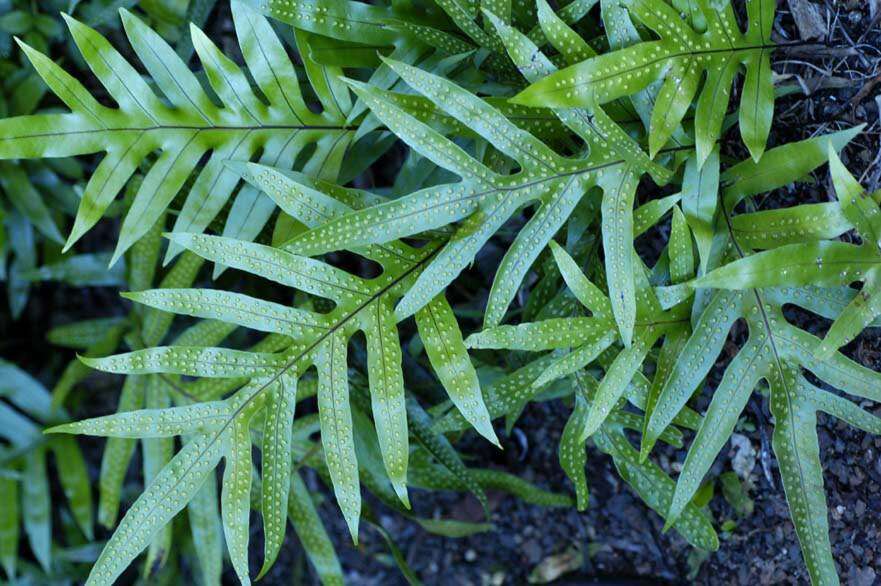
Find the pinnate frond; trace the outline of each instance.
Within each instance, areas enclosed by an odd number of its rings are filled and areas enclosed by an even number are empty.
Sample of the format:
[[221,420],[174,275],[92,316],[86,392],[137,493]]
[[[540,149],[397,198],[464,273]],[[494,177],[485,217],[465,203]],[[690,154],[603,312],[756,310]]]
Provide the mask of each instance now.
[[[114,256],[114,261],[148,231],[175,199],[205,155],[209,160],[197,172],[174,225],[177,232],[202,232],[227,203],[241,179],[224,166],[224,160],[249,160],[260,150],[262,162],[289,168],[306,145],[316,145],[310,166],[316,174],[334,178],[355,129],[346,124],[345,96],[333,96],[333,88],[322,77],[335,75],[317,64],[305,68],[324,109],[313,114],[300,91],[296,70],[277,36],[264,18],[240,2],[233,2],[233,14],[242,54],[260,93],[253,91],[245,71],[228,58],[196,27],[191,28],[192,39],[210,85],[209,92],[163,39],[129,11],[121,11],[126,37],[161,94],[156,93],[138,71],[98,32],[71,17],[65,17],[71,34],[85,61],[118,107],[104,106],[75,78],[47,57],[20,41],[21,47],[47,85],[70,110],[66,113],[39,114],[5,119],[0,124],[3,139],[0,156],[7,159],[72,156],[102,152],[106,154],[86,186],[67,247],[81,238],[102,216],[136,170],[154,153],[158,155],[138,190],[124,221]],[[254,238],[273,210],[253,205],[260,193],[245,189],[236,198],[242,213],[253,210],[244,233],[233,232],[228,235]],[[172,246],[170,256],[181,250]]]
[[[818,295],[818,289],[795,277],[798,287],[770,287],[781,279],[788,279],[787,265],[776,265],[775,272],[783,275],[771,279],[762,270],[764,260],[777,258],[790,249],[809,250],[815,246],[810,230],[799,234],[808,243],[787,245],[754,255],[730,227],[725,235],[738,259],[694,282],[698,285],[725,287],[712,294],[661,391],[655,410],[651,413],[643,440],[643,456],[647,454],[658,434],[685,403],[714,364],[736,319],[746,321],[749,335],[723,374],[686,458],[667,515],[668,524],[677,519],[699,487],[701,481],[732,432],[738,418],[759,381],[764,380],[770,385],[770,402],[775,421],[773,441],[790,510],[808,570],[815,584],[838,583],[828,535],[828,524],[816,428],[816,411],[825,411],[857,427],[875,432],[881,429],[874,417],[847,399],[817,388],[808,382],[803,373],[808,370],[814,377],[851,395],[874,401],[881,400],[878,390],[881,376],[833,350],[815,354],[821,340],[786,321],[782,306],[792,304],[822,314],[829,314],[829,302],[838,296]],[[849,193],[861,199],[844,202],[842,211],[847,215],[846,205],[878,205],[856,190]],[[834,147],[830,143],[828,155],[840,180],[841,167],[836,168]],[[727,205],[721,210],[728,226],[734,225]],[[812,283],[834,285],[843,283],[811,279]],[[730,282],[718,279],[723,272],[729,275]],[[797,274],[802,270],[796,265],[789,270]],[[849,296],[838,300],[838,308]]]
[[762,156],[770,129],[774,100],[770,58],[774,45],[770,38],[775,8],[774,0],[747,0],[746,5],[749,24],[746,32],[740,31],[731,2],[695,1],[701,16],[699,23],[683,19],[675,8],[663,0],[623,0],[623,4],[630,15],[656,33],[660,39],[642,42],[582,61],[541,79],[514,98],[517,103],[562,108],[595,106],[638,93],[657,80],[664,80],[651,111],[649,139],[651,155],[655,155],[665,146],[682,121],[704,80],[703,88],[695,103],[695,138],[698,167],[702,166],[710,155],[720,134],[733,81],[742,65],[746,72],[739,113],[741,136],[756,161]]

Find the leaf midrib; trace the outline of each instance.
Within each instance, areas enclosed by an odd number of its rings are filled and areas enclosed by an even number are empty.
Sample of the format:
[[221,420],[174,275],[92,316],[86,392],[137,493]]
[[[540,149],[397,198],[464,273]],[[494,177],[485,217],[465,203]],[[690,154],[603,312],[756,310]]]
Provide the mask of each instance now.
[[[780,378],[780,382],[787,405],[787,418],[792,418],[794,414],[793,407],[793,398],[786,379],[785,373],[775,339],[760,291],[756,288],[750,288],[755,297],[762,323],[768,337],[768,341],[774,361],[774,365]],[[721,208],[729,234],[736,251],[741,258],[746,258],[734,234],[730,216],[724,202],[724,198],[720,198]],[[799,480],[799,486],[803,498],[807,499],[805,488],[805,477],[800,458],[794,458]],[[797,449],[797,439],[795,435],[795,426],[791,423],[788,427],[789,437],[793,449]]]
[[59,132],[38,133],[0,138],[0,141],[9,141],[62,136],[71,136],[119,132],[153,132],[173,130],[181,131],[210,132],[230,132],[245,131],[249,132],[265,130],[271,131],[276,130],[326,130],[330,131],[337,130],[347,132],[355,132],[359,126],[347,125],[302,125],[268,124],[246,125],[214,125],[208,126],[182,125],[159,125],[140,127],[117,127]]
[[[284,364],[279,371],[252,393],[228,418],[224,424],[216,432],[213,438],[208,442],[186,470],[180,474],[169,490],[173,490],[178,486],[194,467],[214,445],[217,441],[235,421],[239,414],[267,389],[277,381],[298,362],[321,344],[339,331],[370,304],[380,298],[429,261],[440,251],[442,247],[437,247],[395,278],[388,284],[379,290],[348,314],[342,317],[337,324],[321,335],[311,344]],[[155,505],[151,511],[155,510]]]
[[[231,414],[224,425],[218,430],[213,438],[202,451],[196,461],[202,457],[225,432],[243,410],[267,389],[277,381],[304,357],[314,350],[321,344],[339,331],[372,303],[380,298],[429,261],[440,251],[442,247],[437,247],[395,278],[388,284],[376,292],[346,315],[327,331],[318,336],[316,340],[282,365],[280,369],[257,389]],[[185,473],[181,474],[182,479],[195,464],[191,464]]]
[[[542,94],[551,94],[569,91],[573,88],[591,84],[595,84],[628,74],[664,61],[686,57],[692,58],[705,55],[720,54],[730,54],[742,52],[774,49],[778,46],[774,44],[768,45],[751,45],[734,48],[724,48],[674,52],[655,59],[645,63],[617,71],[616,72],[558,88],[546,90]],[[704,65],[703,69],[709,68]]]
[[[535,180],[513,185],[494,186],[485,190],[453,200],[444,201],[424,208],[420,208],[408,213],[392,217],[376,222],[373,226],[396,222],[414,215],[423,214],[428,211],[454,203],[476,199],[499,193],[512,193],[545,183],[573,176],[583,175],[615,166],[628,163],[623,159],[616,160],[572,171],[558,173]],[[684,150],[692,148],[693,147],[674,147],[661,150],[662,153]],[[460,182],[446,185],[460,185]],[[467,181],[472,178],[462,178]]]

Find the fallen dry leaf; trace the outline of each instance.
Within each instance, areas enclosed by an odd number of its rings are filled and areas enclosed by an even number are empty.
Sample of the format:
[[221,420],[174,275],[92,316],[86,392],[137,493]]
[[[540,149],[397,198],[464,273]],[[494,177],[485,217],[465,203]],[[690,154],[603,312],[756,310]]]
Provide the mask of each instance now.
[[789,7],[798,29],[802,40],[816,39],[825,37],[828,33],[825,20],[818,5],[813,3],[809,0],[788,0]]
[[583,563],[583,554],[577,547],[571,546],[567,550],[560,554],[547,557],[535,567],[528,577],[529,584],[546,584],[569,572],[575,571],[581,567]]

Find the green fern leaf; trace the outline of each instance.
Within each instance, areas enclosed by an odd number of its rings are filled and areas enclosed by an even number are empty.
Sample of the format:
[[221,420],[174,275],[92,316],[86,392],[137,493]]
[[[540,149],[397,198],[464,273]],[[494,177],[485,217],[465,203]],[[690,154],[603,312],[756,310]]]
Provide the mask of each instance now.
[[63,239],[53,219],[50,211],[39,192],[30,179],[26,170],[11,162],[3,161],[0,165],[0,185],[14,207],[47,238],[55,242],[62,243]]
[[[552,242],[552,248],[564,278],[577,297],[592,314],[589,318],[562,318],[511,326],[501,326],[484,331],[469,338],[467,342],[474,348],[499,348],[533,350],[549,350],[559,348],[572,348],[570,353],[551,360],[544,373],[537,377],[534,384],[540,387],[555,378],[576,372],[594,361],[615,342],[615,326],[611,316],[611,301],[581,273],[574,261],[562,248]],[[583,427],[581,441],[596,432],[625,393],[637,371],[656,342],[666,336],[673,335],[679,329],[688,327],[687,306],[683,305],[668,311],[662,310],[644,274],[637,275],[638,310],[633,344],[622,351],[607,365],[606,372],[594,397]]]
[[[670,171],[654,162],[644,153],[636,142],[599,106],[589,111],[584,109],[559,109],[554,112],[557,118],[588,145],[589,149],[607,148],[607,143],[611,143],[613,152],[641,171],[649,172],[655,180],[661,184],[667,183],[671,177]],[[487,17],[499,31],[499,35],[509,55],[527,81],[534,82],[558,70],[532,40],[488,13]],[[539,0],[538,14],[541,28],[551,44],[558,50],[568,63],[577,62],[588,49],[582,45],[583,41],[563,20],[553,13],[543,0]]]
[[712,151],[703,165],[699,167],[695,157],[690,157],[686,163],[682,184],[682,210],[693,235],[698,250],[700,274],[705,274],[709,263],[715,230],[719,183],[719,153],[717,148]]
[[125,318],[115,317],[107,317],[78,321],[53,328],[47,332],[46,337],[51,344],[68,348],[85,350],[101,342],[107,331],[116,329],[125,324]]
[[[618,410],[593,438],[599,449],[611,456],[620,475],[651,508],[663,516],[673,496],[675,484],[655,463],[640,460],[637,450],[632,446],[625,433],[625,429],[641,429],[642,423],[641,418],[631,413]],[[688,542],[697,547],[712,551],[718,548],[718,538],[707,516],[693,505],[689,505],[681,518],[676,524],[676,528]],[[596,393],[598,382],[583,370],[575,374],[577,393],[587,398]],[[586,415],[576,407],[567,425],[577,426],[585,421]],[[674,445],[681,445],[681,437],[669,436],[666,440]],[[584,440],[580,439],[574,448],[584,453]],[[583,473],[583,462],[577,472]],[[561,456],[563,447],[561,438]],[[586,485],[581,490],[586,491]]]
[[[484,47],[499,46],[473,19],[477,13],[467,9],[464,14],[457,2],[443,2],[437,3],[474,43],[448,31],[449,21],[443,18],[418,16],[405,9],[348,0],[311,0],[294,4],[285,0],[271,0],[267,2],[248,0],[250,4],[268,16],[299,29],[369,49],[375,54],[378,49],[392,48],[390,56],[398,60],[416,61],[430,53],[448,56],[462,55]],[[382,89],[391,89],[399,79],[395,72],[380,62],[368,81],[371,86]],[[510,65],[500,54],[493,52],[480,65],[494,74],[509,77],[512,72]],[[365,104],[357,104],[348,117],[353,121],[366,111]]]
[[111,584],[141,551],[147,547],[152,539],[189,501],[193,499],[223,455],[224,446],[229,440],[228,436],[219,439],[208,435],[196,436],[178,452],[132,505],[103,549],[90,574],[87,584]]
[[[298,253],[311,254],[384,242],[463,220],[453,236],[396,307],[396,316],[403,318],[424,307],[464,268],[493,233],[519,208],[539,200],[542,205],[515,241],[502,262],[492,289],[485,321],[488,326],[500,322],[526,272],[543,247],[566,219],[587,189],[597,184],[606,189],[617,213],[614,226],[622,226],[610,235],[625,249],[631,244],[626,234],[635,181],[625,158],[598,140],[588,157],[571,160],[562,158],[530,134],[513,125],[499,111],[449,81],[404,64],[387,60],[403,79],[431,99],[440,108],[486,138],[498,150],[519,163],[523,170],[515,175],[498,175],[441,135],[388,101],[382,92],[355,82],[349,83],[382,121],[420,154],[463,178],[462,182],[426,188],[404,197],[338,218],[306,233],[296,243]],[[623,278],[622,292],[616,295],[616,315],[623,335],[627,335],[634,295]],[[618,255],[610,255],[610,265],[620,274]]]
[[[800,238],[778,238],[778,242],[785,245],[725,265],[696,281],[695,286],[735,289],[754,287],[815,285],[828,287],[847,286],[854,282],[863,282],[862,289],[836,318],[816,352],[818,358],[827,358],[839,348],[852,340],[881,314],[877,293],[881,282],[881,273],[876,266],[881,260],[881,212],[878,202],[881,192],[871,197],[845,168],[830,143],[828,150],[832,178],[839,204],[804,205],[784,210],[790,234],[799,234]],[[852,226],[856,229],[862,241],[860,245],[830,240],[839,236]],[[765,214],[772,217],[783,215],[779,209]]]
[[417,325],[431,363],[434,367],[438,377],[458,408],[475,427],[476,431],[496,445],[500,445],[492,426],[481,396],[479,380],[469,358],[463,338],[454,314],[442,292],[416,314]]
[[457,452],[445,436],[432,429],[432,421],[430,417],[414,398],[408,397],[407,401],[408,423],[420,445],[448,470],[468,487],[482,505],[487,516],[489,512],[489,505],[486,495],[472,473],[465,465]]
[[218,508],[218,499],[215,478],[209,477],[187,506],[188,518],[193,537],[193,543],[199,562],[203,582],[207,585],[219,585],[221,581],[223,558],[222,527],[220,520]]
[[[172,458],[174,447],[172,437],[153,437],[142,440],[143,475],[145,485],[149,485],[153,480]],[[155,578],[165,566],[171,551],[172,541],[172,528],[170,523],[164,526],[154,537],[149,546],[145,557],[143,574],[151,579]],[[158,376],[149,376],[147,381],[145,404],[148,410],[155,410],[161,413],[162,409],[170,407],[171,401],[163,381]]]
[[0,561],[9,580],[15,579],[16,565],[18,557],[19,525],[19,510],[18,483],[17,479],[10,476],[0,475],[0,496],[5,504],[0,513]]
[[584,434],[584,422],[590,407],[585,393],[581,388],[577,388],[575,394],[575,406],[561,436],[558,451],[558,457],[562,468],[575,487],[576,497],[576,506],[579,511],[586,510],[589,498],[589,491],[585,469],[587,460],[585,446],[581,438]]
[[754,159],[758,160],[764,151],[773,113],[773,91],[769,55],[775,46],[770,38],[775,6],[770,0],[751,0],[746,3],[749,20],[748,32],[740,32],[730,1],[717,6],[707,0],[695,0],[705,20],[704,30],[697,30],[680,16],[679,12],[662,0],[624,0],[623,4],[631,15],[658,34],[659,40],[647,41],[584,61],[546,77],[514,97],[516,103],[559,108],[590,107],[637,93],[660,78],[664,81],[651,114],[649,141],[651,154],[655,155],[666,145],[685,115],[699,87],[702,76],[707,72],[707,78],[696,104],[695,133],[698,168],[708,158],[719,136],[733,80],[741,64],[747,69],[740,109],[741,134]]
[[[733,430],[738,417],[759,381],[765,379],[771,387],[771,408],[775,418],[774,445],[791,513],[810,575],[815,583],[838,583],[828,535],[827,511],[822,488],[822,474],[816,432],[816,410],[826,411],[860,427],[879,429],[869,415],[847,400],[813,388],[803,377],[802,370],[810,371],[817,378],[852,395],[876,401],[881,400],[878,388],[881,376],[834,351],[819,358],[814,354],[821,340],[789,323],[783,315],[783,304],[792,304],[827,315],[830,296],[818,295],[817,287],[771,288],[759,270],[751,276],[748,259],[795,247],[805,250],[814,244],[789,245],[753,256],[730,227],[724,236],[740,259],[700,279],[695,283],[722,285],[717,276],[725,270],[742,290],[721,290],[712,294],[664,385],[643,437],[643,455],[647,454],[659,430],[666,428],[672,414],[683,406],[718,357],[733,322],[744,319],[750,335],[724,372],[684,463],[667,516],[668,524],[677,519],[697,490],[702,479]],[[732,226],[729,203],[734,205],[749,192],[743,190],[739,196],[723,197],[722,216],[726,226]],[[834,144],[828,140],[828,158],[835,157]],[[806,231],[799,236],[810,241],[814,233]],[[744,269],[730,272],[732,266]],[[865,198],[860,201],[875,205]]]
[[22,519],[29,544],[40,565],[45,571],[49,571],[51,564],[51,535],[52,521],[50,492],[46,468],[47,464],[45,446],[40,446],[26,453],[24,468],[22,472]]
[[287,456],[290,449],[291,437],[296,401],[296,381],[283,376],[279,384],[269,395],[265,412],[262,453],[267,463],[263,468],[262,501],[262,512],[264,520],[265,544],[264,564],[257,579],[261,578],[274,562],[282,543],[285,534],[291,473],[291,458]]
[[[611,456],[619,473],[649,507],[663,516],[668,504],[672,500],[675,483],[658,465],[650,461],[644,462],[640,461],[638,451],[632,446],[621,428],[613,426],[601,431],[596,437],[597,446]],[[693,546],[710,551],[715,551],[719,546],[718,537],[705,513],[691,503],[673,525],[680,534]]]
[[75,441],[68,437],[59,437],[50,442],[50,448],[54,455],[58,471],[59,480],[70,505],[71,511],[76,522],[87,538],[91,540],[93,536],[93,506],[91,492],[91,484],[85,460],[81,451]]
[[53,405],[51,394],[40,382],[13,364],[0,359],[0,438],[5,442],[0,449],[0,488],[6,496],[17,499],[6,502],[0,520],[0,560],[9,579],[13,579],[17,566],[20,529],[22,525],[31,551],[42,569],[48,573],[55,562],[53,555],[54,544],[52,538],[52,511],[59,508],[53,501],[49,483],[48,456],[50,451],[54,456],[57,476],[64,491],[72,518],[85,537],[92,538],[93,506],[85,460],[79,446],[68,438],[54,438],[44,442],[40,432],[40,427],[68,419],[67,412]]
[[[471,469],[471,473],[483,489],[501,491],[513,495],[527,503],[548,507],[563,507],[572,506],[573,502],[569,495],[551,492],[540,488],[518,477],[500,470],[486,469]],[[413,453],[410,471],[410,480],[413,486],[434,490],[469,491],[468,487],[445,467],[433,461],[427,452],[422,451]]]
[[[360,489],[346,370],[346,344],[355,331],[365,332],[369,354],[378,350],[373,366],[368,363],[372,409],[377,427],[381,458],[399,499],[406,504],[407,422],[400,372],[402,362],[390,304],[405,292],[437,250],[437,243],[417,249],[396,242],[357,251],[382,263],[386,271],[379,279],[365,280],[316,260],[261,245],[224,238],[181,233],[169,235],[176,243],[206,258],[334,301],[337,307],[328,314],[288,309],[239,295],[169,287],[130,294],[133,299],[147,304],[156,315],[169,316],[165,311],[225,321],[237,325],[267,330],[293,340],[282,352],[260,352],[185,345],[146,348],[111,357],[83,360],[103,370],[134,375],[174,374],[251,380],[246,386],[221,403],[193,405],[164,410],[158,420],[179,423],[159,426],[163,434],[185,434],[194,438],[157,477],[119,525],[123,528],[143,526],[148,534],[164,526],[144,517],[153,507],[147,503],[170,491],[169,476],[183,458],[196,458],[191,445],[202,445],[212,468],[222,456],[229,461],[223,489],[224,526],[234,565],[241,580],[246,581],[247,498],[250,446],[247,432],[249,419],[262,409],[280,380],[295,380],[313,364],[318,370],[318,401],[325,457],[337,498],[355,539],[360,511]],[[315,210],[331,217],[351,209],[319,191],[302,189],[277,202],[304,222],[316,222]],[[134,427],[130,433],[157,434],[143,425],[143,411],[98,418],[56,430],[116,435],[129,416]],[[118,573],[139,551],[140,541],[125,549],[115,536],[91,575],[96,584]],[[467,400],[463,412],[472,414],[480,410],[479,389],[470,386],[450,394]],[[270,479],[285,451],[264,451],[264,479]],[[463,350],[439,359],[438,369],[448,368],[447,359],[457,360],[460,369],[470,367]],[[349,200],[362,199],[359,193],[335,187],[333,194]],[[196,416],[201,408],[220,408],[221,418]],[[171,516],[196,494],[188,492],[182,501],[174,496]],[[199,477],[187,472],[182,480],[197,482]],[[274,515],[278,508],[267,507],[263,515]],[[279,176],[279,172],[268,170],[269,180]],[[278,521],[274,517],[265,524],[270,528]],[[200,465],[197,474],[207,474]],[[457,336],[446,334],[453,343]],[[270,548],[267,560],[275,554]],[[309,208],[309,215],[298,208]]]
[[[426,343],[428,357],[444,387],[457,408],[478,432],[491,442],[499,445],[482,399],[476,373],[468,358],[461,332],[450,307],[442,293],[416,313],[416,322],[421,336]],[[318,179],[311,179],[301,174],[251,164],[236,167],[248,181],[257,186],[272,197],[280,208],[309,227],[315,227],[352,212],[385,201],[378,196],[361,191],[342,188]],[[354,247],[352,251],[378,262],[401,260],[403,254],[409,254],[410,250],[397,243]],[[301,235],[285,245],[299,251],[299,243],[306,235]]]
[[[122,495],[122,489],[128,467],[136,446],[136,442],[128,438],[114,437],[108,439],[103,452],[99,477],[99,490],[98,521],[105,527],[110,528],[115,525]],[[121,391],[116,411],[120,413],[140,409],[143,405],[146,382],[146,377],[131,376],[126,378]]]
[[258,412],[259,403],[254,402],[244,405],[240,416],[230,424],[225,441],[228,445],[224,455],[225,461],[221,497],[221,512],[225,539],[233,568],[240,582],[244,585],[250,585],[248,569],[248,545],[250,533],[249,527],[252,472],[252,452],[249,428],[250,420]]
[[[70,17],[66,18],[72,36],[92,71],[118,105],[118,109],[100,105],[78,81],[45,56],[23,43],[19,43],[47,85],[70,109],[70,113],[37,115],[4,119],[0,125],[4,138],[0,158],[58,157],[103,152],[107,153],[86,187],[67,249],[98,221],[141,163],[156,151],[160,155],[144,179],[125,218],[113,261],[145,234],[175,198],[204,155],[211,153],[208,161],[197,174],[175,223],[176,232],[202,232],[223,208],[239,182],[239,177],[224,167],[223,160],[248,160],[261,148],[263,162],[290,167],[306,145],[316,144],[312,167],[333,178],[355,129],[345,123],[347,113],[337,109],[322,76],[334,75],[315,65],[306,69],[325,108],[319,115],[310,111],[300,93],[295,69],[276,35],[263,17],[236,1],[233,12],[243,56],[265,102],[252,89],[245,73],[194,27],[192,31],[194,44],[214,94],[221,100],[218,105],[166,42],[131,13],[121,12],[126,34],[139,58],[164,95],[165,102],[102,35]],[[268,211],[260,218],[253,217],[257,231],[269,219]],[[260,194],[246,191],[238,198],[253,200]],[[320,75],[324,92],[314,80]],[[180,251],[172,246],[170,257]]]
[[307,488],[298,472],[294,472],[291,476],[290,487],[290,496],[288,500],[288,515],[302,544],[315,568],[319,578],[325,586],[340,586],[344,583],[342,570],[333,545],[318,515],[317,511]]

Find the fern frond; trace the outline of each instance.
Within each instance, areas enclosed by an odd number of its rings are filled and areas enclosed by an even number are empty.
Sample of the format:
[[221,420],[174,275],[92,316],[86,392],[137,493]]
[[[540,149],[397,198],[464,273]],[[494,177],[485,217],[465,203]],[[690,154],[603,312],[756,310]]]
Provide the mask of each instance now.
[[[598,359],[617,340],[608,334],[615,331],[609,299],[581,273],[575,261],[557,244],[552,242],[552,249],[564,278],[576,297],[593,314],[588,318],[560,318],[511,326],[500,326],[483,331],[468,338],[465,342],[472,348],[492,348],[542,350],[568,348],[572,351],[559,357],[550,357],[550,362],[532,385],[540,387],[555,379],[575,373]],[[604,358],[606,373],[594,395],[580,437],[581,441],[597,431],[623,396],[652,347],[660,340],[679,337],[681,329],[688,329],[688,307],[686,303],[671,310],[662,310],[644,274],[637,274],[638,310],[633,345],[626,348],[611,359]],[[520,338],[530,341],[528,345],[518,344]]]
[[628,13],[657,34],[660,39],[643,42],[586,60],[543,78],[513,98],[518,103],[558,108],[591,107],[638,93],[657,80],[664,80],[652,109],[649,136],[650,153],[653,157],[663,148],[679,126],[705,77],[704,85],[695,105],[695,136],[698,168],[705,163],[719,137],[733,81],[741,65],[746,69],[739,121],[742,138],[756,161],[761,157],[770,130],[774,100],[770,56],[775,46],[770,37],[775,8],[774,0],[747,0],[746,5],[749,24],[746,32],[740,31],[731,2],[717,3],[706,0],[694,0],[702,17],[691,22],[682,18],[679,11],[663,0],[624,0]]
[[[299,378],[313,366],[318,372],[318,403],[325,458],[334,491],[355,540],[360,512],[359,472],[355,446],[346,361],[348,340],[358,331],[366,336],[371,404],[382,462],[398,498],[407,506],[408,427],[401,367],[401,356],[392,304],[403,295],[439,248],[436,242],[417,249],[395,242],[355,250],[380,264],[385,272],[375,279],[363,279],[319,261],[293,254],[286,250],[221,237],[178,233],[168,237],[201,257],[334,301],[336,307],[327,315],[279,306],[238,294],[166,287],[129,294],[131,298],[170,318],[168,312],[212,319],[269,332],[290,340],[280,352],[243,351],[190,344],[159,347],[149,343],[144,349],[105,358],[83,359],[101,370],[136,375],[185,375],[244,380],[245,386],[220,403],[207,403],[168,410],[162,434],[181,434],[192,438],[159,474],[126,515],[92,572],[90,580],[99,584],[119,574],[147,543],[142,539],[126,543],[127,532],[136,526],[146,535],[153,535],[196,494],[187,491],[171,494],[178,482],[197,484],[224,457],[227,461],[222,495],[224,526],[233,561],[240,579],[246,582],[247,504],[243,499],[250,481],[250,428],[259,412],[267,412],[263,454],[263,507],[268,546],[264,569],[270,565],[281,542],[278,514],[286,509],[280,481],[291,457],[286,415],[274,420],[273,401],[290,402]],[[476,379],[448,305],[441,295],[420,313],[418,323],[424,340],[441,339],[450,351],[428,355],[457,406],[491,440],[497,443]],[[240,167],[254,184],[267,192],[284,211],[307,225],[315,225],[359,207],[372,203],[375,198],[298,174],[257,166]],[[136,432],[150,438],[160,432],[135,423],[135,432],[123,432],[123,421],[144,421],[144,413],[135,411],[57,429],[113,436]],[[217,418],[197,415],[203,409],[216,409]]]
[[[161,95],[98,32],[68,16],[66,20],[71,33],[87,64],[119,107],[102,106],[78,80],[24,42],[18,42],[46,84],[71,110],[65,114],[43,114],[5,119],[0,124],[0,157],[8,159],[69,156],[103,152],[105,156],[87,184],[66,248],[71,246],[95,224],[141,164],[157,154],[126,215],[113,258],[114,262],[153,226],[183,188],[203,157],[208,157],[183,200],[174,228],[178,232],[202,232],[228,202],[240,179],[223,166],[225,160],[249,160],[260,150],[262,162],[290,168],[308,144],[317,147],[306,168],[329,179],[336,176],[343,155],[356,130],[346,123],[348,102],[325,79],[335,74],[308,62],[305,70],[324,108],[321,113],[313,113],[304,101],[293,64],[267,21],[242,3],[233,2],[233,14],[242,54],[260,93],[252,89],[246,73],[223,54],[201,31],[193,26],[191,36],[211,87],[208,91],[159,35],[126,10],[121,12],[126,34],[136,54],[158,87]],[[253,205],[260,195],[245,188],[238,196],[233,210],[260,210],[260,217],[230,213],[239,223],[228,222],[227,234],[252,239],[269,218],[270,210]],[[180,250],[172,246],[169,258]]]
[[82,451],[72,438],[55,437],[45,441],[40,432],[44,425],[66,420],[68,416],[65,411],[53,406],[50,392],[38,381],[26,372],[9,362],[0,359],[0,475],[0,493],[6,498],[0,518],[0,561],[9,581],[15,581],[20,533],[23,526],[31,551],[44,572],[49,573],[55,561],[53,557],[52,511],[58,507],[53,503],[48,474],[49,454],[53,456],[58,479],[64,492],[73,521],[86,538],[93,539],[93,507],[88,470]]
[[[836,318],[816,352],[817,358],[827,358],[839,348],[852,340],[881,314],[878,298],[881,276],[878,265],[881,260],[881,211],[879,204],[881,192],[869,195],[842,164],[831,143],[828,150],[832,180],[838,199],[837,203],[798,206],[794,209],[766,212],[766,216],[782,215],[785,210],[790,234],[799,234],[801,238],[777,238],[779,247],[735,261],[713,271],[695,282],[694,286],[733,289],[774,286],[797,286],[846,287],[855,282],[863,283],[861,290]],[[860,245],[833,240],[851,228],[855,228],[861,239]]]
[[[755,256],[733,228],[731,208],[751,192],[745,187],[723,193],[722,218],[727,231],[720,236],[737,259],[694,283],[723,288],[710,296],[662,389],[643,436],[643,457],[647,454],[658,434],[684,405],[715,362],[735,321],[741,319],[748,325],[748,337],[723,374],[685,461],[668,514],[668,525],[676,519],[695,494],[702,479],[734,429],[736,421],[760,379],[769,382],[771,409],[775,419],[773,443],[793,521],[812,581],[819,584],[838,583],[828,535],[828,524],[816,428],[816,411],[824,411],[858,427],[876,432],[881,429],[875,418],[850,401],[814,387],[803,376],[805,369],[827,384],[864,399],[881,401],[881,375],[862,366],[833,350],[815,354],[821,340],[788,322],[782,310],[787,303],[827,316],[846,302],[838,296],[821,294],[821,290],[798,279],[801,268],[777,264],[774,272],[783,274],[770,280],[762,262],[750,262],[752,258],[779,259],[778,252],[792,249],[811,250],[816,234],[809,230],[795,231],[788,239],[800,239],[808,244],[790,244]],[[791,270],[800,287],[767,287],[774,282],[788,279]],[[828,137],[824,144],[834,165],[836,144]],[[802,146],[807,153],[820,146],[806,141]],[[792,169],[779,169],[777,178],[782,180]],[[718,280],[721,273],[730,275],[731,284]],[[798,208],[790,208],[790,217],[799,218]],[[863,205],[876,205],[862,195]],[[785,179],[787,183],[803,175],[799,174]],[[836,222],[834,217],[826,219],[833,228]],[[811,279],[811,283],[824,283],[823,278]],[[841,211],[848,216],[847,203]],[[755,163],[747,162],[755,172]]]
[[[513,326],[497,326],[472,335],[465,341],[470,347],[536,351],[570,349],[566,355],[551,354],[530,363],[484,390],[492,417],[519,412],[524,404],[545,393],[550,381],[573,374],[578,381],[575,390],[576,406],[561,439],[559,451],[561,465],[575,485],[579,508],[586,506],[588,489],[584,471],[584,441],[592,435],[598,446],[612,456],[622,475],[651,507],[663,514],[673,497],[674,482],[653,464],[639,461],[638,454],[624,434],[623,429],[644,430],[644,419],[618,407],[622,397],[649,413],[657,399],[658,390],[689,331],[688,303],[668,311],[661,310],[643,274],[636,277],[639,309],[633,345],[622,350],[615,348],[615,327],[609,299],[582,273],[577,264],[562,248],[552,241],[551,248],[561,275],[575,297],[590,313],[590,317],[559,317]],[[689,279],[694,270],[690,236],[681,213],[674,207],[674,227],[670,247],[672,273],[678,281]],[[690,542],[712,550],[719,545],[708,520],[695,509],[679,528]],[[657,362],[653,381],[646,380],[640,369],[649,352],[659,339],[664,340]],[[440,431],[449,431],[461,428],[461,418],[454,415],[442,418],[436,425]],[[655,218],[639,221],[640,231],[647,229],[662,216],[652,206],[638,215]],[[599,383],[582,369],[596,361],[607,373]],[[696,428],[700,418],[686,408],[677,419],[678,423]],[[672,427],[664,440],[678,446],[682,438]]]
[[392,201],[338,218],[306,233],[296,244],[297,252],[310,255],[333,250],[379,243],[460,222],[449,242],[439,251],[396,307],[396,316],[403,318],[422,308],[466,267],[489,238],[521,207],[539,202],[538,211],[522,230],[503,259],[494,282],[485,319],[486,326],[499,323],[533,261],[589,188],[597,185],[606,191],[606,203],[616,211],[609,216],[608,237],[619,244],[608,256],[610,273],[615,275],[614,309],[619,328],[627,340],[635,317],[635,295],[623,270],[631,258],[632,200],[640,167],[616,148],[617,143],[593,137],[589,155],[566,160],[530,134],[510,122],[498,110],[452,82],[400,62],[386,61],[401,77],[447,113],[482,136],[499,151],[519,164],[522,170],[512,175],[498,174],[434,130],[405,112],[378,90],[350,81],[357,94],[370,106],[376,116],[421,155],[463,178],[460,182],[429,187]]
[[[430,54],[450,56],[467,54],[480,49],[490,38],[476,24],[466,19],[452,18],[454,25],[462,26],[466,37],[476,34],[471,40],[450,32],[450,21],[435,15],[423,16],[401,7],[347,0],[311,0],[304,2],[290,2],[286,0],[271,0],[267,2],[248,0],[250,4],[268,16],[299,29],[371,50],[374,55],[381,50],[391,48],[390,57],[413,63]],[[367,82],[372,86],[381,89],[391,89],[399,80],[396,72],[379,62]],[[479,66],[497,76],[508,77],[514,72],[509,62],[497,53],[491,53]],[[353,120],[366,111],[365,104],[356,104],[348,119]],[[438,3],[446,11],[448,4]]]

